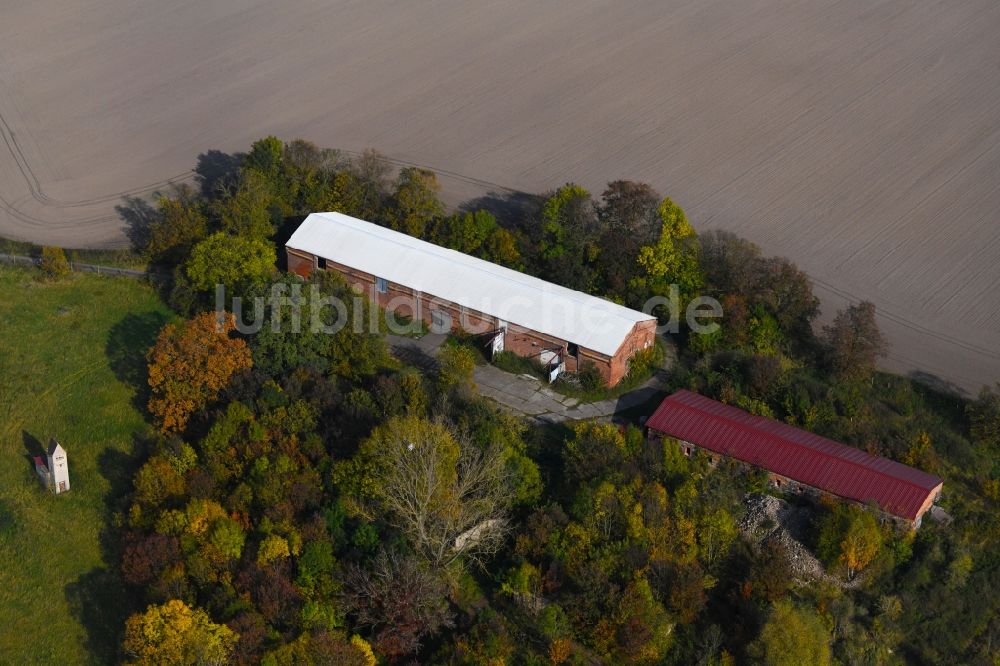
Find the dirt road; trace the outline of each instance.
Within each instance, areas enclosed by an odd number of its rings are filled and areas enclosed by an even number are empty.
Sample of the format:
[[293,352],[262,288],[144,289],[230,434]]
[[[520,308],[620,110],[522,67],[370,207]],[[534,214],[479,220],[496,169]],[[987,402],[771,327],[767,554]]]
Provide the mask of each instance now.
[[954,2],[727,0],[508,0],[488,3],[457,0],[321,2],[310,0],[96,0],[84,4],[51,0],[5,0],[0,15],[0,235],[73,246],[122,245],[122,223],[113,209],[125,194],[145,192],[186,177],[197,156],[210,149],[233,151],[268,133],[356,151],[372,145],[397,158],[464,176],[444,179],[450,201],[480,194],[479,180],[535,192],[573,179],[598,191],[606,180],[621,177],[648,181],[683,205],[698,228],[726,227],[796,261],[814,276],[828,313],[850,299],[869,298],[877,304],[894,349],[887,367],[903,372],[920,371],[970,390],[1000,379],[1000,5],[992,0]]

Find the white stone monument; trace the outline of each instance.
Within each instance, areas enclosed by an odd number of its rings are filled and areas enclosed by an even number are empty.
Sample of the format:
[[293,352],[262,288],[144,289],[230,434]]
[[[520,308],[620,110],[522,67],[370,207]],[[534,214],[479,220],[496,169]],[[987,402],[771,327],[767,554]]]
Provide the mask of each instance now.
[[55,439],[51,439],[47,451],[46,460],[39,456],[34,457],[35,468],[44,486],[56,494],[70,491],[70,485],[66,452]]

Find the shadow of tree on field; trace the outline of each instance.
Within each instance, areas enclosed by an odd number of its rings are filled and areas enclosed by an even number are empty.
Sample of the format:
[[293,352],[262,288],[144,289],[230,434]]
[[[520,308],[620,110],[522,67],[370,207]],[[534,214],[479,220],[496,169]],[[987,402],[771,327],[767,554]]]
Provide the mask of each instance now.
[[9,537],[15,533],[20,526],[18,515],[14,507],[8,502],[4,500],[0,500],[0,537]]
[[[968,424],[968,419],[966,411],[967,401],[970,397],[967,391],[951,382],[930,373],[919,371],[912,371],[908,376],[913,382],[913,389],[933,412],[945,419],[949,426],[957,432],[967,432]],[[935,441],[935,446],[947,446],[947,441]],[[950,454],[956,457],[960,455],[957,451],[951,449]],[[969,459],[968,464],[974,464]]]
[[150,441],[141,434],[133,438],[131,454],[108,447],[98,457],[98,470],[111,486],[104,498],[103,525],[99,538],[103,566],[92,569],[64,587],[64,594],[71,613],[85,628],[87,635],[87,648],[98,663],[118,663],[120,659],[119,649],[123,636],[125,621],[133,613],[141,610],[142,600],[122,579],[120,568],[124,539],[124,529],[115,526],[127,513],[129,495],[132,489],[133,478],[146,456]]
[[545,195],[522,192],[500,192],[492,191],[482,196],[468,200],[459,205],[459,210],[465,212],[473,212],[479,210],[485,210],[491,213],[500,221],[502,226],[518,228],[524,230],[529,225],[531,220],[536,219],[546,199]]
[[245,153],[226,153],[222,151],[213,149],[201,154],[197,158],[197,164],[195,168],[196,178],[199,184],[202,196],[208,199],[215,198],[217,194],[235,183],[238,170],[245,157]]
[[34,457],[39,456],[44,457],[46,454],[45,448],[40,440],[26,430],[22,430],[22,442],[26,452],[25,459],[30,470],[31,476],[35,476]]
[[22,430],[22,441],[29,460],[30,461],[33,456],[45,456],[45,448],[40,440],[26,430]]
[[119,663],[119,647],[123,634],[124,624],[129,614],[130,605],[121,598],[124,593],[124,584],[119,575],[111,569],[104,567],[96,567],[64,587],[64,592],[70,612],[83,626],[87,634],[86,647],[97,663]]
[[956,397],[968,397],[967,391],[950,381],[928,372],[915,370],[909,373],[909,378],[916,382],[925,386],[938,393],[950,395]]
[[167,318],[163,313],[155,311],[140,313],[129,313],[110,329],[105,347],[105,353],[111,368],[117,377],[135,390],[133,403],[140,412],[145,413],[148,396],[147,369],[146,355],[149,348],[153,345],[160,330],[167,323]]
[[123,203],[115,206],[115,211],[126,224],[125,232],[135,252],[141,252],[148,244],[150,237],[150,230],[152,225],[158,218],[158,212],[146,199],[138,197],[123,197]]

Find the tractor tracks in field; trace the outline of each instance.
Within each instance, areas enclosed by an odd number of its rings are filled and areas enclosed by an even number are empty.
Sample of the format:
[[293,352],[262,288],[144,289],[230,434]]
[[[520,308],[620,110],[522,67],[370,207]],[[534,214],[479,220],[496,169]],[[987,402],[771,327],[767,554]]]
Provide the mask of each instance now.
[[[67,201],[56,199],[46,194],[39,179],[8,120],[0,112],[0,137],[5,148],[28,190],[28,197],[47,209],[63,212],[120,201],[128,197],[139,196],[191,179],[194,175],[194,171],[190,170],[163,180],[150,184],[96,197]],[[98,213],[59,222],[35,216],[23,210],[19,204],[24,198],[12,200],[0,192],[0,208],[18,220],[30,226],[42,226],[60,228],[85,224],[89,225],[115,221],[118,216],[106,213]]]

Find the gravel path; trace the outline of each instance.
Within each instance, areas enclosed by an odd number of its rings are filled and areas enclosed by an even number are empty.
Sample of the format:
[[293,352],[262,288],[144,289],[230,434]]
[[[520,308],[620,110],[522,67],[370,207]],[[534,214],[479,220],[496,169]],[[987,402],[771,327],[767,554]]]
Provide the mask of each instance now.
[[[492,399],[507,409],[536,420],[553,423],[571,420],[610,418],[618,413],[644,403],[663,386],[665,377],[664,373],[657,373],[641,386],[615,399],[586,403],[552,390],[536,377],[529,375],[516,375],[502,370],[492,365],[477,365],[473,374],[478,393]],[[399,358],[426,371],[437,369],[436,355],[447,336],[439,334],[427,334],[417,339],[395,335],[387,336],[392,351]]]

